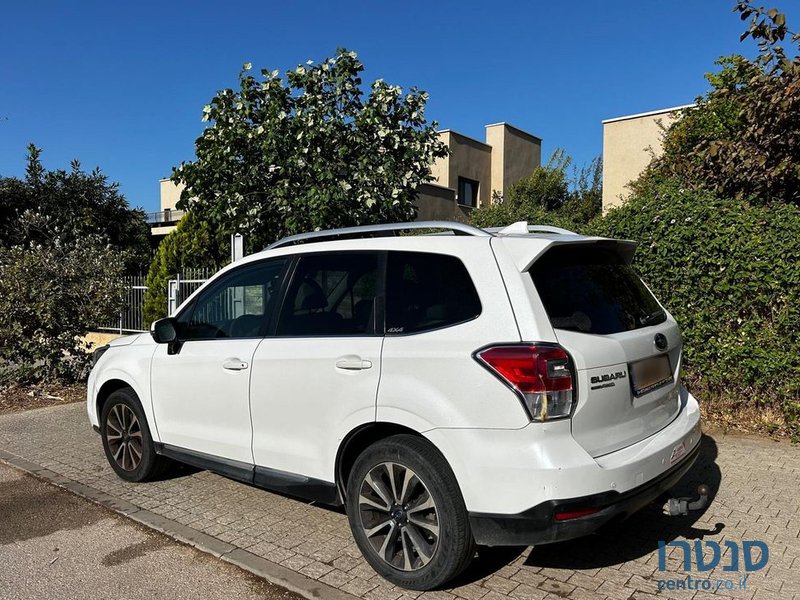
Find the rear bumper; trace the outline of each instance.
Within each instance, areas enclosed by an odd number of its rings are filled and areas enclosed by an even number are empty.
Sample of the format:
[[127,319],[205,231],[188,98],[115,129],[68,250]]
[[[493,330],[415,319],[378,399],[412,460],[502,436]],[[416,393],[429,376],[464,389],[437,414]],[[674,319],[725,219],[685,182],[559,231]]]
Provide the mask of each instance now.
[[[613,520],[625,518],[644,507],[675,485],[691,468],[699,453],[699,443],[694,449],[678,463],[659,476],[633,489],[624,492],[610,491],[581,497],[543,502],[521,513],[509,515],[471,512],[469,516],[473,534],[477,544],[493,546],[514,545],[535,545],[568,540],[589,534]],[[556,513],[597,508],[601,510],[586,516],[560,521],[556,519]]]

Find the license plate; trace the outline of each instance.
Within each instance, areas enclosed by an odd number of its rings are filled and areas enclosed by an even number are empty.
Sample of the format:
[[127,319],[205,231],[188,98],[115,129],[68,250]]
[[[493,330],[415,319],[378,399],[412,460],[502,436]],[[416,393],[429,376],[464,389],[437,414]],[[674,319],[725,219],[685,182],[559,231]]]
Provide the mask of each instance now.
[[634,396],[639,397],[656,389],[669,384],[673,382],[671,366],[667,355],[661,355],[633,363],[629,367]]

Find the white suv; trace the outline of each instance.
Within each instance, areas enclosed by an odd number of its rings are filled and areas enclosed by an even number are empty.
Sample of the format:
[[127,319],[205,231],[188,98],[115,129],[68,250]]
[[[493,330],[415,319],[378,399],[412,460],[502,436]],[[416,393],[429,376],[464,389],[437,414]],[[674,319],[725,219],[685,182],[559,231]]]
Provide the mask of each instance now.
[[[678,325],[631,269],[634,242],[580,236],[564,230],[519,223],[497,232],[444,221],[363,227],[291,236],[222,270],[184,302],[174,316],[155,322],[150,333],[122,338],[97,351],[88,387],[88,413],[113,468],[124,480],[142,481],[154,476],[170,458],[277,492],[345,507],[355,540],[372,568],[394,584],[418,590],[439,587],[468,566],[477,545],[534,545],[575,538],[639,509],[673,486],[691,467],[701,442],[698,402],[680,385],[681,339]],[[420,229],[445,231],[448,235],[394,235]]]

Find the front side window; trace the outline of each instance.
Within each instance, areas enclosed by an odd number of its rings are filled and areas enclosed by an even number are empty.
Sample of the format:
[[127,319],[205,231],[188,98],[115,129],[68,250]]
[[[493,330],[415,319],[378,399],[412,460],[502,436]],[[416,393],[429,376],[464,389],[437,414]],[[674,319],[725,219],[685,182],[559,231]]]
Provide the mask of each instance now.
[[304,255],[300,257],[282,308],[277,327],[277,336],[314,336],[371,335],[375,333],[375,299],[378,293],[379,257],[377,253],[332,253]]
[[190,307],[179,316],[181,338],[186,340],[201,339],[261,337],[266,334],[269,317],[276,301],[286,260],[280,259],[249,265],[226,275],[202,293]]
[[473,319],[481,314],[481,304],[476,290],[466,267],[456,256],[416,252],[390,252],[388,256],[387,275],[387,295],[386,320],[387,334],[401,334],[416,333],[450,326]]

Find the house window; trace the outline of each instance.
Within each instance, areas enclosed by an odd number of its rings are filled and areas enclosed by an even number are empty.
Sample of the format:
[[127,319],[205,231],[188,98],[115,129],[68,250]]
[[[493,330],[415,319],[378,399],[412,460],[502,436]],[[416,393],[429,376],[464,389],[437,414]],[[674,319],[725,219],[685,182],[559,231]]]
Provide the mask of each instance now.
[[479,184],[479,182],[465,178],[459,176],[458,181],[458,198],[457,200],[460,205],[471,207],[477,207]]

